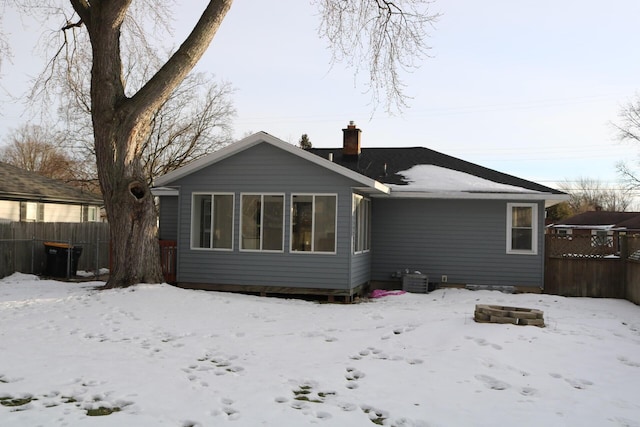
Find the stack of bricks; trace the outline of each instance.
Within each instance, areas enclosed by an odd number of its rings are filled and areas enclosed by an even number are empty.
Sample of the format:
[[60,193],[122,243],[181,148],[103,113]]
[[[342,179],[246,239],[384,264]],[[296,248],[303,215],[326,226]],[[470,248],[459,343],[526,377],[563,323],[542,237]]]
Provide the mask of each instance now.
[[532,325],[541,327],[545,327],[543,316],[543,312],[540,310],[524,308],[501,306],[477,304],[475,309],[474,320],[481,323],[496,323],[522,325]]

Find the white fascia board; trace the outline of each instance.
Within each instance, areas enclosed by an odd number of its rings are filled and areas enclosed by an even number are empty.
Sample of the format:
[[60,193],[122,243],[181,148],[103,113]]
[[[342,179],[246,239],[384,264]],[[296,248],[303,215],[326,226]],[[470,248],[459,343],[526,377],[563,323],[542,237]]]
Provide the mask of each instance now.
[[470,200],[474,199],[491,200],[518,200],[529,201],[533,200],[548,201],[564,201],[569,199],[569,195],[562,195],[547,193],[536,192],[532,193],[507,193],[453,192],[391,192],[388,197],[395,198],[426,199],[461,199]]
[[178,196],[179,194],[179,189],[175,187],[155,187],[151,188],[151,193],[155,196]]
[[390,191],[389,187],[379,182],[307,151],[299,147],[288,143],[265,132],[258,132],[246,138],[214,152],[207,156],[155,179],[155,186],[162,186],[181,178],[240,152],[260,143],[267,143],[348,178],[353,180],[367,187],[372,188],[379,192],[388,194]]
[[363,194],[374,195],[388,195],[390,191],[390,188],[374,180],[376,186],[356,187],[351,187],[356,191]]

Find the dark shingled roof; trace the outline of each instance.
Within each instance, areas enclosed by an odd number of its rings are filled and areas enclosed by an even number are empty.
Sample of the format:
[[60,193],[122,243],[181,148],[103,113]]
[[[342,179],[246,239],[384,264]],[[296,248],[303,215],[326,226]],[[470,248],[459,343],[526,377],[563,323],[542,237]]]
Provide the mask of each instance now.
[[588,211],[573,216],[557,222],[553,225],[566,225],[587,226],[591,225],[595,226],[602,225],[615,225],[619,227],[634,228],[640,228],[640,212],[621,212],[599,211]]
[[0,162],[0,199],[9,200],[23,200],[47,202],[103,205],[102,197],[95,194],[84,192],[63,182],[45,177],[36,173],[25,170],[6,163]]
[[539,184],[497,171],[422,147],[410,147],[406,148],[362,148],[360,156],[353,156],[343,155],[342,148],[312,148],[307,151],[328,159],[330,152],[333,156],[333,162],[385,184],[397,184],[402,185],[407,183],[398,172],[405,171],[416,165],[433,165],[469,174],[498,183],[520,187],[530,190],[547,193],[561,195],[566,193]]
[[617,227],[625,228],[628,230],[640,230],[640,213],[636,213],[638,214],[634,217],[629,219],[621,222],[617,224]]

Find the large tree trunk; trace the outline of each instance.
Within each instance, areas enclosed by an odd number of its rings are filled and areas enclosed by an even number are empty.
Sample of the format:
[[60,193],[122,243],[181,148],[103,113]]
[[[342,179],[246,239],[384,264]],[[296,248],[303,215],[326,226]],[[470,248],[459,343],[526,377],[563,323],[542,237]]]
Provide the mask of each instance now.
[[191,33],[177,51],[157,73],[133,97],[126,97],[123,83],[120,50],[120,33],[123,20],[132,0],[120,0],[98,1],[89,3],[83,0],[69,0],[87,28],[91,41],[93,55],[91,77],[91,105],[98,175],[111,231],[112,270],[106,287],[123,287],[138,283],[158,283],[162,281],[156,225],[157,219],[153,199],[141,166],[142,143],[148,136],[152,114],[157,110],[198,61],[207,48],[231,5],[232,0],[211,0]]

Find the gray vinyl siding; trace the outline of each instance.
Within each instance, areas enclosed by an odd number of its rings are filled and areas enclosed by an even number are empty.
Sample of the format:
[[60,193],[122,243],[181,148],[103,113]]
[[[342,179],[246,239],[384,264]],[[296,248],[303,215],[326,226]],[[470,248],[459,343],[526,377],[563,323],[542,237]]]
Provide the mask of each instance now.
[[351,269],[351,282],[356,285],[360,285],[369,282],[371,275],[371,257],[370,252],[365,252],[367,253],[356,254],[352,256]]
[[178,206],[179,198],[176,196],[161,196],[159,204],[159,238],[162,240],[177,240],[178,230],[178,220],[179,222],[178,214],[179,204]]
[[[360,284],[352,282],[367,277],[361,272],[352,277],[351,231],[352,187],[358,184],[354,181],[263,142],[171,183],[180,187],[178,242],[178,283],[203,283],[256,286],[280,286],[287,287],[348,290]],[[335,194],[337,198],[337,241],[335,254],[329,254],[290,252],[290,218],[292,194]],[[270,193],[285,194],[284,252],[248,252],[239,250],[239,236],[241,193]],[[232,251],[190,250],[192,192],[234,193],[234,239]],[[359,271],[364,268],[358,264]]]
[[388,199],[377,198],[373,200],[372,247],[372,280],[390,280],[393,273],[407,269],[427,274],[430,282],[440,282],[442,275],[448,275],[448,283],[456,284],[543,286],[543,260],[544,250],[543,233],[544,211],[542,202],[538,202],[538,247],[536,255],[506,254],[507,200],[444,200]]

